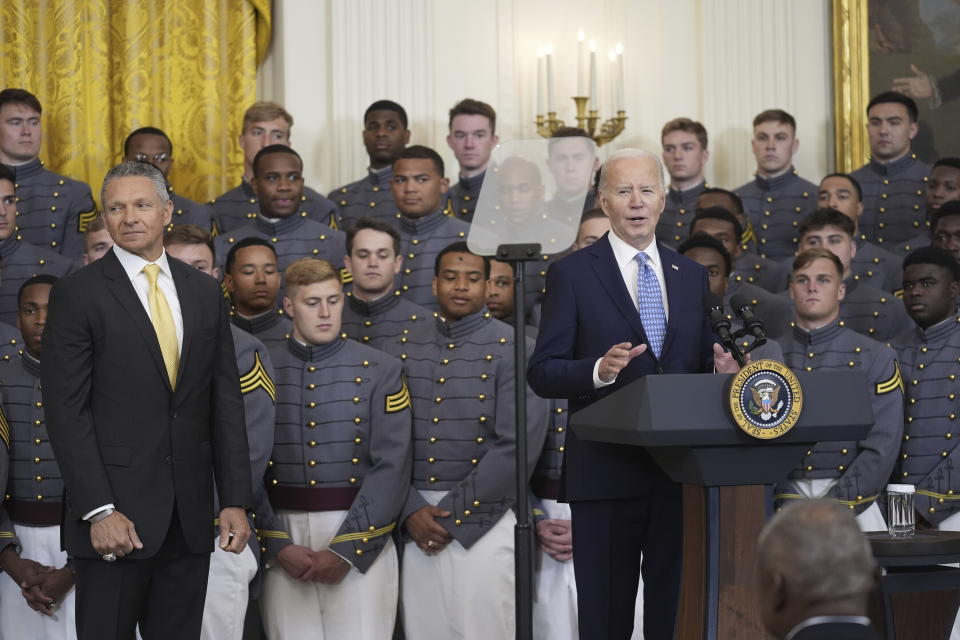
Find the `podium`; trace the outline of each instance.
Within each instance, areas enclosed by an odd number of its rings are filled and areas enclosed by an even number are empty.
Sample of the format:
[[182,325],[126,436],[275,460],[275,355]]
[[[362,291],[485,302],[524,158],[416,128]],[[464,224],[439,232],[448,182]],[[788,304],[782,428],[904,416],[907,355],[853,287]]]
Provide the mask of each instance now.
[[572,415],[571,425],[579,439],[644,447],[672,480],[683,484],[683,569],[676,630],[676,638],[711,640],[765,637],[754,587],[756,538],[772,510],[772,485],[784,479],[811,446],[819,442],[863,440],[874,422],[868,384],[862,372],[827,371],[796,374],[804,394],[803,408],[795,427],[777,439],[759,440],[738,429],[729,411],[728,392],[732,375],[715,374],[646,375]]

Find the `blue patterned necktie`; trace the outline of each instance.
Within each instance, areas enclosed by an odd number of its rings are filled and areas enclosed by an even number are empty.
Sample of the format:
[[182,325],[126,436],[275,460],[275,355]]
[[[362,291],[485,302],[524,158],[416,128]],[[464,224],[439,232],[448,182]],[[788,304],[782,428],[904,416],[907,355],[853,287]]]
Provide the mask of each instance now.
[[638,291],[637,295],[640,318],[646,334],[650,348],[656,357],[660,357],[666,331],[666,323],[660,286],[655,273],[649,262],[650,258],[646,253],[641,251],[634,257],[638,264]]

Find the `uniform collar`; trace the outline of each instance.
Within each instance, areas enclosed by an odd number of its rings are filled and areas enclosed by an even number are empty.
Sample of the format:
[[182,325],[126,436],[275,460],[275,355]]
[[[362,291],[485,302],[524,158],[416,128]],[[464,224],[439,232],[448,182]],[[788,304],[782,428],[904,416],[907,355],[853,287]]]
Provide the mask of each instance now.
[[677,204],[683,204],[691,196],[696,196],[706,188],[706,183],[703,181],[696,185],[687,189],[683,190],[676,189],[671,186],[668,190],[668,198],[673,202]]
[[255,335],[276,326],[282,319],[282,310],[276,310],[274,311],[268,311],[256,316],[249,318],[244,317],[235,311],[231,315],[231,320],[235,326],[248,332]]
[[43,162],[38,158],[34,158],[34,159],[26,163],[18,165],[3,165],[13,172],[16,182],[38,175],[44,171]]
[[798,172],[792,167],[787,171],[781,175],[771,179],[764,178],[758,174],[755,177],[755,183],[761,190],[768,191],[773,191],[782,189],[792,182],[798,179]]
[[392,166],[388,166],[381,169],[368,169],[367,180],[374,186],[384,187],[385,186],[389,187],[391,181],[393,176],[392,170]]
[[31,375],[36,378],[40,378],[40,360],[34,357],[24,348],[22,351],[21,361],[24,369]]
[[299,213],[295,213],[288,217],[279,219],[274,223],[260,214],[255,218],[254,226],[260,231],[271,236],[275,236],[288,234],[302,226],[306,218]]
[[443,225],[449,218],[442,213],[442,207],[432,213],[417,219],[411,219],[401,214],[399,221],[399,226],[401,231],[410,235],[417,235],[427,233],[436,229]]
[[825,343],[830,341],[840,334],[842,327],[838,320],[829,324],[811,331],[807,331],[794,322],[793,333],[796,340],[807,345],[816,345]]
[[21,245],[21,242],[16,231],[10,237],[4,240],[0,241],[0,259],[5,259],[17,251]]
[[462,190],[469,192],[478,191],[483,183],[486,171],[483,172],[470,177],[460,177],[458,184]]
[[288,349],[292,355],[305,362],[318,362],[331,357],[341,350],[346,342],[346,336],[341,334],[341,336],[328,343],[324,344],[308,346],[303,344],[291,335],[287,342]]
[[921,329],[918,325],[916,328],[918,335],[923,342],[938,342],[946,338],[960,329],[960,317],[955,310],[955,314],[947,318],[936,324],[931,326],[926,329]]
[[390,310],[399,305],[401,298],[401,292],[398,290],[391,293],[385,294],[375,301],[369,302],[362,300],[352,293],[347,292],[347,303],[352,310],[363,317],[367,317],[382,314]]
[[478,312],[465,316],[458,320],[450,322],[445,321],[442,317],[437,316],[437,327],[440,334],[447,338],[455,340],[465,337],[479,330],[479,329],[492,321],[492,316],[485,307]]
[[891,176],[899,174],[904,172],[910,168],[917,162],[914,154],[908,153],[902,157],[889,163],[883,163],[872,157],[869,164],[870,168],[877,174]]

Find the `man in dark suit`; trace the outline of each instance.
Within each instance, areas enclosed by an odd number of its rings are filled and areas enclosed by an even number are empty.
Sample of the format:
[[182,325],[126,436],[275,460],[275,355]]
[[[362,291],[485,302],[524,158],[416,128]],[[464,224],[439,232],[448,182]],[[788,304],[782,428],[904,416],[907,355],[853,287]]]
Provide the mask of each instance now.
[[125,162],[107,172],[101,194],[105,223],[116,245],[102,259],[59,281],[51,292],[41,374],[50,439],[65,482],[63,542],[76,567],[78,638],[130,640],[138,623],[143,638],[199,638],[214,522],[214,479],[222,508],[219,514],[220,546],[239,554],[250,534],[244,509],[251,505],[250,467],[238,373],[224,300],[216,280],[166,255],[163,248],[163,231],[172,218],[172,207],[161,172],[147,163]]
[[769,521],[759,536],[757,550],[757,584],[762,618],[767,629],[777,640],[879,640],[880,636],[871,626],[866,613],[870,594],[875,585],[877,570],[869,542],[862,533],[851,510],[831,500],[813,499],[797,501],[787,506]]
[[[601,170],[600,203],[611,223],[611,232],[592,245],[557,261],[548,272],[539,338],[529,366],[529,384],[539,396],[569,399],[571,414],[646,374],[737,371],[736,363],[716,345],[700,300],[708,290],[706,269],[656,242],[655,229],[665,203],[665,187],[659,158],[647,152],[628,149],[614,153]],[[560,499],[571,502],[580,638],[626,639],[631,636],[639,575],[648,586],[644,593],[644,633],[647,640],[672,639],[680,580],[682,504],[680,486],[670,481],[644,449],[584,441],[571,431],[567,436]]]

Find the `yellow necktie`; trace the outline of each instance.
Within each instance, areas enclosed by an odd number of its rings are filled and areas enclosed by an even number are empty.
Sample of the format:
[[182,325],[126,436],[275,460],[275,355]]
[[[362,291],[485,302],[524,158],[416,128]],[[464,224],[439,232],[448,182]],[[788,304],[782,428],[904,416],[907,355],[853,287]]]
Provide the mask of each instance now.
[[175,389],[177,373],[179,365],[179,349],[176,331],[171,310],[165,296],[157,284],[160,268],[157,264],[148,264],[142,269],[149,281],[148,298],[151,319],[157,335],[161,351],[166,367],[171,385]]

